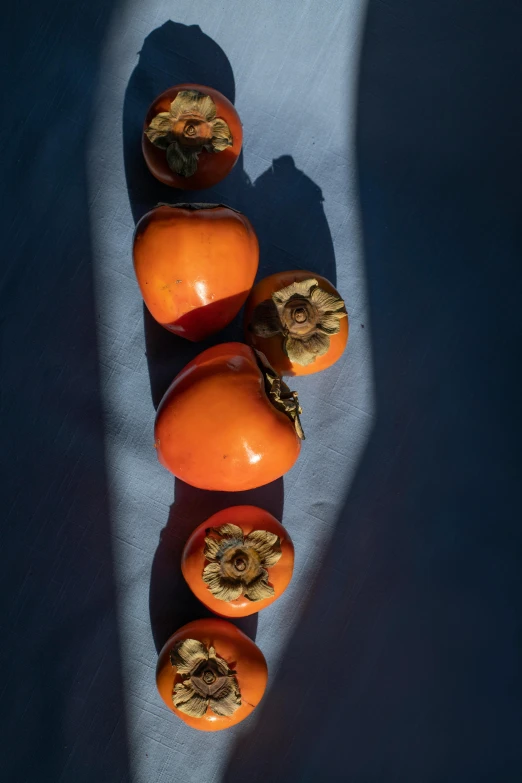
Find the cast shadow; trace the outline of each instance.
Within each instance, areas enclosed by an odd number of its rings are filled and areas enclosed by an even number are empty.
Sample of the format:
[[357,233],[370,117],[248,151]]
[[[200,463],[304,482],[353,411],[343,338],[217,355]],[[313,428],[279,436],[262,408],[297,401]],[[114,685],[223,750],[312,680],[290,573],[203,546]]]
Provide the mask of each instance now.
[[126,90],[123,117],[123,143],[125,172],[130,203],[135,223],[159,202],[174,203],[198,200],[197,191],[181,191],[166,186],[156,180],[147,169],[141,150],[143,123],[146,112],[156,96],[175,84],[189,82],[210,86],[220,91],[233,103],[235,98],[235,83],[230,63],[221,48],[196,25],[188,26],[172,21],[168,21],[148,35],[139,54],[139,61],[131,76]]
[[511,2],[461,4],[370,1],[361,55],[356,143],[370,312],[377,420],[341,513],[329,547],[269,692],[230,753],[224,781],[376,781],[471,783],[494,780],[511,783],[521,780],[520,709],[520,550],[520,371],[517,360],[522,340],[519,314],[522,282],[520,230],[522,165],[519,130],[522,126],[520,37],[522,9]]
[[[149,603],[152,631],[156,647],[159,652],[173,631],[192,620],[214,615],[193,595],[183,578],[180,565],[183,548],[192,531],[214,513],[233,505],[253,505],[261,507],[281,520],[283,509],[283,480],[279,479],[255,490],[235,493],[200,491],[176,478],[175,483],[175,501],[171,507],[166,527],[162,531],[152,566]],[[234,623],[252,639],[256,638],[258,615],[254,614],[247,617],[234,619]]]
[[322,190],[309,177],[296,167],[292,155],[282,154],[273,160],[269,168],[252,183],[236,166],[231,175],[217,186],[224,201],[247,215],[254,225],[260,243],[260,261],[258,280],[276,272],[292,269],[306,269],[324,276],[335,285],[337,280],[336,266],[332,238],[324,210]]

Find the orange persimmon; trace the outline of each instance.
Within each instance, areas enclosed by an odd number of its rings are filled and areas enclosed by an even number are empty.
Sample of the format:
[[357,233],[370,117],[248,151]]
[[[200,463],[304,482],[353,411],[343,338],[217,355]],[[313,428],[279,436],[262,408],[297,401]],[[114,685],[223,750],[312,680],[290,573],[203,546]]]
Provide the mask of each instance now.
[[308,271],[296,270],[274,274],[265,278],[255,285],[248,298],[245,309],[245,331],[247,342],[265,354],[269,362],[280,375],[307,375],[326,369],[339,359],[345,348],[348,337],[348,318],[344,302],[332,284],[321,276]]
[[193,341],[201,340],[225,327],[236,316],[246,299],[254,281],[258,266],[259,250],[257,238],[251,224],[243,214],[223,205],[186,205],[158,206],[143,217],[136,227],[133,252],[135,272],[144,301],[152,316],[169,331]]
[[233,342],[215,346],[202,352],[183,369],[174,380],[159,405],[155,425],[155,444],[159,461],[177,477],[199,489],[237,491],[251,489],[268,483],[282,476],[293,466],[300,452],[302,433],[299,420],[300,409],[297,397],[266,364],[263,356],[248,346]]
[[238,617],[250,615],[273,603],[286,589],[292,577],[294,558],[294,547],[286,530],[269,512],[254,506],[242,505],[228,508],[216,513],[195,529],[187,541],[182,554],[182,573],[189,586],[198,599],[216,614],[227,617]]
[[235,725],[251,714],[263,696],[267,681],[267,665],[261,650],[249,638],[230,622],[215,618],[195,620],[184,626],[171,636],[159,654],[156,672],[156,680],[159,693],[166,705],[187,724],[193,728],[205,731],[217,731]]
[[191,190],[209,188],[221,181],[232,169],[240,154],[242,143],[242,125],[233,104],[217,90],[196,84],[179,84],[165,91],[154,100],[145,117],[142,147],[145,160],[150,172],[161,182],[172,187]]

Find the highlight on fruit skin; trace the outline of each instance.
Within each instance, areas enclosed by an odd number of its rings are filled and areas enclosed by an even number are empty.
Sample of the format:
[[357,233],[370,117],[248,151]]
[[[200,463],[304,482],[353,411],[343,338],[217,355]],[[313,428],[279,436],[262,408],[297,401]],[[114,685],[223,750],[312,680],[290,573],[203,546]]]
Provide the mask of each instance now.
[[150,107],[145,118],[142,139],[142,149],[146,163],[151,173],[161,182],[171,187],[188,190],[209,188],[221,181],[232,169],[240,155],[242,143],[242,128],[240,119],[232,103],[218,91],[212,88],[196,84],[185,83],[174,86],[157,97]]
[[225,343],[205,350],[187,365],[174,380],[158,406],[155,425],[155,446],[159,462],[181,480],[201,489],[225,491],[241,491],[265,485],[281,477],[293,466],[299,455],[304,436],[300,421],[301,410],[296,392],[292,392],[267,363],[263,355],[243,343]]
[[196,204],[158,205],[138,221],[134,237],[133,250],[134,271],[145,303],[153,318],[171,332],[192,341],[202,340],[219,331],[230,323],[243,305],[253,284],[258,267],[259,247],[255,232],[248,218],[225,204]]
[[183,575],[189,586],[198,599],[216,614],[226,617],[242,617],[258,612],[276,601],[287,588],[292,578],[294,559],[294,547],[288,532],[270,513],[258,507],[241,505],[225,509],[213,515],[193,531],[183,550],[181,566]]
[[191,727],[203,731],[217,731],[236,725],[250,715],[260,701],[265,691],[268,674],[265,658],[254,642],[230,622],[215,618],[208,618],[194,621],[184,626],[171,636],[160,652],[156,670],[156,680],[158,691],[166,706]]
[[272,275],[262,280],[254,286],[247,300],[245,308],[245,334],[247,342],[265,354],[269,362],[280,375],[308,375],[328,368],[341,357],[348,339],[348,317],[344,301],[331,283],[322,276],[303,270],[293,270]]

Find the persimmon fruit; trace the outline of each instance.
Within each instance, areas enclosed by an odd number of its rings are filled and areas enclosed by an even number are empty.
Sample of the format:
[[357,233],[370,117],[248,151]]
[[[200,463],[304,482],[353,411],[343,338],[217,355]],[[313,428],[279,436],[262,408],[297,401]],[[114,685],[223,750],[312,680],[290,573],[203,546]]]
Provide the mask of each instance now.
[[242,143],[242,128],[239,116],[231,102],[217,90],[202,85],[185,83],[171,87],[156,98],[150,107],[145,118],[142,139],[142,149],[146,163],[150,171],[160,182],[177,189],[196,190],[212,187],[222,180],[232,169],[240,155]]
[[296,376],[312,374],[328,368],[340,358],[347,344],[349,327],[345,304],[334,286],[322,276],[304,270],[294,270],[274,274],[258,282],[251,291],[245,306],[245,334],[248,343],[265,354],[269,362],[280,375]]
[[300,409],[296,392],[291,392],[260,354],[244,344],[232,342],[215,346],[202,352],[179,373],[165,394],[158,408],[155,425],[155,445],[159,461],[176,476],[192,486],[209,490],[236,491],[251,489],[271,482],[285,474],[297,460],[303,435],[299,419]]
[[152,316],[169,331],[192,341],[201,340],[220,330],[233,320],[245,301],[253,284],[258,267],[259,251],[257,237],[248,219],[240,213],[223,205],[161,205],[147,213],[137,224],[134,240],[133,255],[135,272],[144,301]]
[[251,714],[260,701],[265,691],[268,673],[265,658],[256,644],[231,623],[221,619],[211,618],[193,621],[181,628],[169,638],[159,655],[156,671],[156,682],[159,693],[167,707],[192,728],[207,731],[218,731],[237,724]]
[[294,548],[290,537],[285,529],[272,514],[258,507],[246,505],[238,505],[219,511],[196,528],[187,541],[182,554],[182,573],[189,586],[198,599],[216,614],[227,617],[240,617],[250,615],[270,605],[284,592],[291,580],[294,562]]

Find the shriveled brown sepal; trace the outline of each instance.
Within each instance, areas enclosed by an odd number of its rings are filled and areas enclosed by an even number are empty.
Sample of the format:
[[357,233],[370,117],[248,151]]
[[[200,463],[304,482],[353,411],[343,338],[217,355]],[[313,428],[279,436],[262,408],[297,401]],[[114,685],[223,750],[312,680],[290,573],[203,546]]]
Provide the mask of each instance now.
[[271,366],[266,357],[263,353],[254,349],[260,368],[263,373],[265,381],[265,390],[270,400],[275,407],[286,415],[293,423],[296,433],[301,440],[305,439],[304,432],[299,418],[302,413],[302,409],[298,400],[298,393],[290,390],[288,386]]
[[281,334],[283,339],[283,349],[290,360],[305,367],[315,361],[317,357],[326,354],[330,346],[330,337],[340,331],[340,321],[347,315],[344,301],[339,297],[320,288],[317,279],[312,278],[299,282],[295,282],[273,293],[271,298],[260,303],[254,310],[249,328],[258,336],[267,338]]
[[170,169],[180,176],[189,177],[197,172],[199,154],[204,149],[209,152],[218,153],[233,145],[233,138],[228,124],[221,118],[216,118],[216,107],[211,97],[196,90],[183,90],[178,93],[171,105],[169,112],[161,112],[153,118],[145,133],[149,140],[156,146],[166,151],[166,158]]
[[231,716],[241,705],[241,695],[235,671],[231,670],[225,660],[218,656],[213,646],[208,647],[198,640],[186,639],[173,648],[170,655],[171,663],[182,677],[182,682],[175,684],[172,696],[174,706],[183,713],[198,718],[203,717],[209,708],[218,716]]
[[269,583],[269,577],[267,569],[275,565],[282,556],[281,541],[277,535],[268,531],[256,530],[245,536],[240,527],[232,524],[226,524],[216,528],[209,528],[206,532],[204,556],[209,562],[204,568],[202,578],[215,598],[228,602],[232,601],[243,595],[251,601],[263,600],[274,595],[274,589]]

